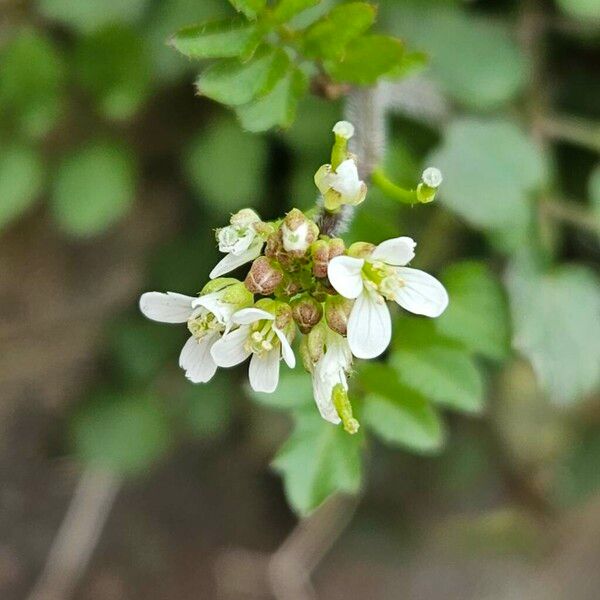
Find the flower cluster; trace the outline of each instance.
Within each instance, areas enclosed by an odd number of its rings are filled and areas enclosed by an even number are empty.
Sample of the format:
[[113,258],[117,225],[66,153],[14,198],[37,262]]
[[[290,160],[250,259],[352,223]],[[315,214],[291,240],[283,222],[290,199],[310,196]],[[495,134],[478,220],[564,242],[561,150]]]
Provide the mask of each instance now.
[[[448,305],[448,296],[442,284],[429,274],[407,266],[415,255],[415,243],[410,237],[397,237],[376,245],[361,241],[346,247],[344,240],[319,230],[317,222],[298,209],[293,209],[280,221],[264,222],[252,209],[243,209],[231,217],[230,224],[216,232],[219,249],[225,255],[210,273],[211,280],[196,297],[172,293],[148,292],[140,297],[140,310],[150,319],[170,323],[186,323],[191,335],[182,349],[179,362],[189,380],[195,383],[210,381],[218,367],[233,367],[249,358],[249,383],[255,391],[271,393],[277,388],[281,358],[292,369],[296,363],[292,345],[298,333],[302,336],[298,347],[303,365],[312,377],[315,402],[322,417],[352,433],[359,429],[347,393],[353,358],[368,359],[377,357],[385,351],[391,341],[391,318],[387,302],[395,302],[409,312],[430,317],[438,317]],[[332,161],[318,170],[314,180],[323,198],[321,210],[333,216],[344,205],[356,205],[364,200],[368,187],[359,177],[355,158],[347,151],[347,141],[354,135],[351,123],[341,122],[334,127],[336,140],[332,153]],[[438,170],[430,168],[425,171],[422,184],[429,189],[436,189],[442,181]],[[252,263],[243,282],[224,275],[247,263]]]

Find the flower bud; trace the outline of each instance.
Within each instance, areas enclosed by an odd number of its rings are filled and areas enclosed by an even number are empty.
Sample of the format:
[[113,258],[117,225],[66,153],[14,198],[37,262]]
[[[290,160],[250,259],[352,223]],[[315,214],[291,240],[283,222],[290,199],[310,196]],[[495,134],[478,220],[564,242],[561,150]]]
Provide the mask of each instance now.
[[313,272],[316,278],[326,278],[329,261],[335,257],[343,254],[345,250],[345,245],[343,240],[339,238],[334,238],[332,239],[321,239],[316,241],[311,248],[311,252],[313,259]]
[[300,330],[303,334],[307,334],[320,322],[323,315],[323,310],[322,305],[309,295],[305,295],[291,303],[293,317]]
[[338,295],[328,297],[325,304],[325,319],[330,329],[343,336],[345,336],[347,332],[347,325],[350,313],[353,305],[353,301]]
[[281,270],[274,266],[269,258],[265,256],[261,256],[254,261],[244,282],[246,287],[250,292],[263,295],[269,295],[273,293],[277,287],[282,282],[283,276]]
[[276,292],[279,295],[283,295],[288,297],[292,297],[305,289],[304,283],[298,278],[297,274],[293,274],[284,272],[282,282]]
[[349,247],[347,254],[352,257],[357,258],[367,258],[372,254],[375,249],[375,245],[365,242],[355,242]]
[[286,216],[281,224],[282,240],[282,244],[285,251],[296,254],[300,256],[304,255],[311,243],[317,238],[319,231],[317,225],[309,219],[299,210],[294,208]]
[[254,210],[247,208],[245,208],[232,215],[230,219],[230,223],[233,227],[240,228],[246,228],[256,223],[260,222],[260,218]]
[[324,354],[325,350],[325,344],[327,335],[326,324],[321,320],[309,333],[302,338],[301,350],[304,367],[310,372],[312,372],[314,366]]

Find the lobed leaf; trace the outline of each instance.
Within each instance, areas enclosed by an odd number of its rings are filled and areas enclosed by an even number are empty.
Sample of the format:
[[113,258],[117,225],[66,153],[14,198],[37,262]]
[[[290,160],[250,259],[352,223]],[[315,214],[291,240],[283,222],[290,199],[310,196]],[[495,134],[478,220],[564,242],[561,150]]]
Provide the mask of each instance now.
[[340,426],[335,426],[323,420],[313,407],[311,410],[297,415],[294,429],[290,437],[279,451],[272,464],[274,469],[283,477],[286,495],[291,506],[300,516],[305,516],[316,508],[334,493],[356,494],[360,489],[362,478],[361,449],[362,436],[346,434]]
[[226,20],[210,21],[182,29],[171,38],[171,45],[181,53],[190,58],[204,59],[209,58],[223,58],[244,56],[249,59],[254,49],[258,46],[262,34],[256,26],[242,19],[228,19]]
[[373,5],[363,2],[350,2],[333,8],[329,13],[310,27],[306,32],[303,38],[303,52],[309,57],[335,60],[340,57],[350,42],[368,30],[375,21],[376,9]]
[[206,69],[196,81],[198,93],[229,106],[238,106],[249,103],[258,96],[262,96],[270,92],[277,83],[284,77],[289,65],[288,55],[281,48],[264,48],[256,52],[251,60],[243,62],[238,59],[226,59],[216,63]]
[[403,59],[404,47],[400,40],[384,35],[373,34],[363,36],[356,39],[348,45],[342,58],[338,61],[327,60],[324,66],[332,78],[338,81],[362,85],[369,85],[374,83],[381,77],[397,69]]

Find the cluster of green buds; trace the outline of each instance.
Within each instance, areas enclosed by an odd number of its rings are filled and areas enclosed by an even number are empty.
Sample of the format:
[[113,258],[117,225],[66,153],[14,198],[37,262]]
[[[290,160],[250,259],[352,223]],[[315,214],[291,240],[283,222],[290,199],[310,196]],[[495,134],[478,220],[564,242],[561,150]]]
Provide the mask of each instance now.
[[[355,206],[365,200],[368,185],[359,178],[356,160],[347,146],[354,133],[354,126],[342,120],[333,129],[335,137],[330,162],[317,169],[315,183],[322,196],[321,206],[309,214],[294,208],[278,221],[264,222],[252,209],[243,209],[231,217],[229,225],[216,231],[219,248],[225,255],[210,274],[212,280],[196,298],[179,294],[151,292],[142,296],[140,306],[145,315],[156,320],[170,322],[187,322],[191,335],[182,352],[179,362],[191,381],[202,382],[210,379],[218,367],[233,367],[250,357],[249,380],[253,390],[270,393],[277,389],[281,358],[292,369],[296,363],[293,346],[296,339],[303,366],[311,374],[316,405],[323,418],[353,434],[359,429],[348,394],[348,379],[352,372],[354,358],[368,359],[377,357],[385,351],[391,339],[391,318],[386,302],[391,300],[412,313],[435,317],[445,310],[449,299],[443,286],[429,274],[406,266],[414,257],[415,242],[410,237],[396,237],[376,245],[361,241],[346,248],[344,240],[319,230],[323,215],[334,216],[345,205]],[[421,202],[430,202],[442,180],[439,170],[428,168],[415,192]],[[252,263],[243,281],[222,276],[248,263]]]

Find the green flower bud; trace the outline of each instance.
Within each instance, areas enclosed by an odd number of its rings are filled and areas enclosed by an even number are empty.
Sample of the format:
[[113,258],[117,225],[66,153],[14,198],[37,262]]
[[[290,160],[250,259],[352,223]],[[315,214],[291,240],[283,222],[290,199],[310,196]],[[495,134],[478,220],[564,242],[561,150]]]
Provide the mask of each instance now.
[[357,258],[365,258],[371,255],[374,250],[376,246],[370,243],[364,242],[356,242],[352,244],[348,250],[347,254],[352,257]]
[[219,291],[224,288],[240,283],[236,278],[221,277],[209,281],[202,289],[200,293],[201,295],[205,295],[211,293]]
[[232,215],[230,219],[230,224],[235,227],[243,229],[260,222],[260,218],[257,213],[253,209],[245,208]]
[[[323,355],[325,350],[325,345],[327,333],[327,327],[324,321],[322,319],[308,334],[303,337],[303,343],[305,340],[305,356],[303,359],[305,366],[309,372],[312,372],[313,367]],[[307,367],[307,362],[310,367]]]
[[313,298],[307,294],[306,294],[291,303],[292,313],[294,319],[300,330],[303,334],[307,334],[321,321],[323,314],[323,310],[322,305]]
[[244,282],[246,287],[250,292],[263,295],[271,295],[281,283],[283,279],[283,272],[276,266],[272,262],[267,256],[261,256],[254,261]]
[[325,305],[325,319],[330,329],[341,335],[345,336],[347,332],[347,325],[351,309],[353,305],[353,301],[338,295],[333,296],[328,296]]

